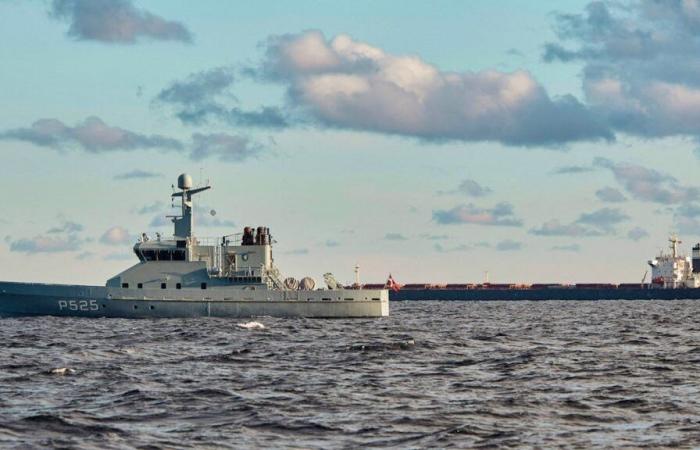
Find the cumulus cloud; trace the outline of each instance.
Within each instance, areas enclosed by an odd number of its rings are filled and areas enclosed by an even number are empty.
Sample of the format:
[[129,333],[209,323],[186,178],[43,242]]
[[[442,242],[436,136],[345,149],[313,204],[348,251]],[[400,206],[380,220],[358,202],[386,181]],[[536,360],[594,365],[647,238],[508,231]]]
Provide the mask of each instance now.
[[649,236],[649,233],[644,229],[640,227],[634,227],[634,228],[630,230],[627,234],[628,238],[634,241],[638,241]]
[[535,235],[551,237],[556,236],[581,237],[599,236],[611,234],[615,234],[615,226],[630,219],[629,217],[618,209],[607,208],[603,208],[589,213],[582,213],[576,221],[569,223],[562,223],[556,219],[549,220],[539,227],[531,229],[530,233]]
[[470,179],[464,179],[460,184],[455,190],[449,191],[439,191],[438,194],[461,194],[466,196],[475,197],[482,197],[491,194],[492,190],[488,187],[484,186],[480,184],[474,180]]
[[603,208],[593,212],[581,214],[576,223],[587,225],[591,225],[603,231],[609,232],[616,225],[622,222],[629,220],[629,217],[618,209],[608,208]]
[[284,128],[291,125],[290,120],[285,111],[279,107],[271,106],[264,106],[256,110],[246,110],[236,107],[231,108],[222,118],[233,125],[244,127],[277,128]]
[[99,153],[118,150],[124,151],[148,148],[164,150],[174,150],[179,151],[184,148],[183,144],[177,140],[158,135],[147,135],[133,132],[117,127],[109,126],[99,118],[94,116],[88,118],[83,122],[71,127],[56,119],[41,119],[34,122],[30,127],[10,129],[0,133],[0,139],[8,139],[24,141],[39,146],[57,149],[77,148],[90,153]]
[[437,240],[445,240],[449,239],[449,236],[445,234],[434,234],[424,233],[420,235],[421,238],[434,241]]
[[446,247],[436,242],[433,247],[436,252],[443,253],[460,252],[473,250],[474,247],[467,244],[460,244],[456,246]]
[[538,228],[534,228],[530,230],[530,233],[535,235],[551,237],[552,236],[567,236],[572,237],[595,236],[599,236],[603,234],[601,231],[589,228],[576,223],[563,224],[558,219],[553,219],[546,222]]
[[225,93],[234,81],[234,75],[232,69],[225,67],[220,67],[192,74],[184,80],[174,82],[159,92],[154,101],[165,104],[169,104],[177,108],[176,116],[184,123],[200,124],[206,121],[208,116],[221,114],[225,113],[225,107],[217,102],[217,97]]
[[404,241],[408,239],[403,235],[399,233],[391,232],[390,233],[386,233],[384,237],[384,240],[395,241]]
[[497,251],[515,251],[523,249],[523,243],[509,239],[507,239],[497,243],[495,247]]
[[623,187],[627,193],[637,200],[667,204],[689,202],[700,198],[700,189],[693,186],[682,186],[677,179],[670,175],[632,163],[616,162],[603,158],[597,158],[593,161],[595,166],[610,170],[616,179]]
[[522,220],[516,217],[512,205],[506,202],[500,202],[492,208],[480,208],[473,204],[460,205],[448,210],[437,210],[433,211],[433,220],[439,224],[472,224],[494,226],[522,226]]
[[267,39],[264,62],[254,71],[259,77],[286,85],[290,107],[302,112],[324,126],[410,136],[428,140],[492,141],[521,146],[552,145],[584,140],[613,140],[613,135],[588,109],[571,95],[552,99],[530,73],[523,71],[508,73],[491,70],[476,72],[445,72],[413,55],[394,55],[343,34],[328,40],[320,31],[307,31],[302,33],[276,36]]
[[18,239],[10,243],[10,250],[14,252],[31,253],[55,253],[75,251],[79,250],[83,242],[74,235],[70,235],[65,237],[60,237],[36,236],[32,238]]
[[550,62],[572,62],[583,63],[583,86],[587,104],[615,130],[646,137],[659,137],[675,135],[700,136],[700,26],[697,0],[640,0],[628,3],[595,1],[588,4],[581,14],[560,14],[556,16],[555,27],[559,40],[545,45],[544,60]]
[[687,235],[700,235],[700,206],[696,203],[686,203],[678,206],[674,212],[674,221],[676,229],[681,233]]
[[53,0],[51,7],[51,16],[69,23],[68,35],[78,40],[90,40],[115,44],[133,44],[142,39],[161,40],[174,40],[188,43],[192,41],[192,36],[190,32],[182,23],[168,20],[142,9],[136,8],[131,0]]
[[286,114],[281,108],[273,106],[264,106],[256,110],[246,110],[236,106],[232,107],[226,106],[227,100],[236,102],[236,97],[228,91],[236,80],[232,69],[228,67],[219,67],[192,74],[184,80],[173,82],[156,96],[155,102],[160,104],[169,105],[175,109],[175,115],[182,123],[192,125],[200,125],[206,123],[213,118],[235,126],[270,128],[284,128],[290,125],[290,121]]
[[[155,135],[147,135],[108,125],[96,117],[90,117],[73,127],[68,126],[56,119],[40,119],[27,128],[18,128],[0,131],[0,140],[17,140],[31,143],[38,146],[50,148],[59,151],[73,149],[95,154],[117,151],[133,151],[153,149],[187,154],[193,161],[200,161],[211,157],[226,162],[241,162],[261,155],[265,147],[245,136],[222,133],[209,134],[193,133],[191,143],[186,144],[176,139]],[[155,174],[137,170],[120,176],[120,179],[144,178]]]
[[137,169],[124,173],[115,175],[113,179],[122,181],[129,180],[140,179],[157,178],[162,177],[162,174],[154,172],[139,170],[141,169]]
[[70,252],[80,250],[83,244],[86,240],[79,237],[78,233],[84,230],[83,225],[70,221],[65,221],[51,228],[43,235],[37,235],[31,238],[26,238],[14,239],[9,236],[5,236],[5,242],[9,244],[10,251],[30,254],[39,253],[53,253]]
[[554,174],[574,174],[590,172],[594,170],[593,167],[587,166],[578,166],[574,165],[572,166],[563,166],[558,168],[553,171]]
[[111,245],[127,245],[131,243],[133,239],[133,236],[129,234],[128,230],[120,226],[113,226],[104,232],[99,241],[104,244]]
[[693,203],[689,203],[681,205],[676,209],[675,214],[679,216],[684,217],[693,218],[700,217],[700,205]]
[[624,202],[628,199],[617,189],[610,187],[604,187],[603,189],[597,190],[595,194],[602,202],[616,203]]

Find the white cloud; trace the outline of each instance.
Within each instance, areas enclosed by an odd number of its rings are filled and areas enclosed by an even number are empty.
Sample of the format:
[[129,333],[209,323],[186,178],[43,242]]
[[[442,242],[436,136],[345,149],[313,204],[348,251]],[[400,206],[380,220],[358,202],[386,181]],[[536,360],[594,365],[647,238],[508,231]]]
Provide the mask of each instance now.
[[145,10],[136,8],[130,0],[53,0],[51,13],[54,17],[68,21],[71,25],[67,34],[76,39],[98,41],[106,43],[132,44],[144,38],[156,40],[174,40],[191,43],[192,35],[182,23],[164,19]]
[[521,226],[523,221],[515,216],[513,206],[506,202],[502,202],[491,208],[482,208],[472,204],[460,205],[448,210],[437,210],[433,211],[433,220],[440,224],[472,224],[494,226]]
[[527,71],[509,73],[487,70],[479,72],[443,72],[416,56],[391,54],[342,34],[328,40],[320,31],[308,31],[300,34],[278,36],[268,39],[265,60],[257,74],[287,85],[290,103],[326,126],[364,130],[437,140],[495,141],[513,145],[552,145],[581,140],[613,139],[612,134],[580,103],[572,96],[552,99]]

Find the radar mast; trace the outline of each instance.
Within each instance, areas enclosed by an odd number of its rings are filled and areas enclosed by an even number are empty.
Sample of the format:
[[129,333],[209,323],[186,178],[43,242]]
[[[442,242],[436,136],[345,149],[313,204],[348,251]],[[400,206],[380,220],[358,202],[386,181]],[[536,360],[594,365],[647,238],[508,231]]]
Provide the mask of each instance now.
[[176,192],[171,195],[172,198],[181,197],[181,216],[171,216],[174,224],[174,236],[177,238],[191,238],[193,235],[193,203],[192,196],[198,193],[202,192],[211,188],[211,186],[206,186],[192,189],[192,176],[183,173],[178,178],[178,187],[181,192]]

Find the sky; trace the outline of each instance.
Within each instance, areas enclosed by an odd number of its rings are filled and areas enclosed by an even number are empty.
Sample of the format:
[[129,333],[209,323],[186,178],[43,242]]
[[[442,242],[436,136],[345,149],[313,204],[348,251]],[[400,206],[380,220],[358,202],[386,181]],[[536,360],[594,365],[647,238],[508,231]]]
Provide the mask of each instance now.
[[670,233],[679,233],[685,253],[700,239],[700,184],[696,177],[700,155],[700,2],[695,0],[583,1],[358,1],[352,2],[296,1],[221,2],[210,0],[0,0],[0,148],[4,215],[0,216],[0,263],[2,280],[98,284],[137,262],[131,248],[141,233],[172,235],[170,193],[179,173],[189,172],[197,183],[214,187],[197,197],[196,235],[204,237],[238,233],[245,226],[269,226],[275,240],[275,261],[284,275],[317,278],[330,271],[341,281],[352,281],[354,264],[360,264],[363,282],[383,282],[390,272],[398,282],[479,282],[488,270],[490,282],[637,282],[645,275],[647,261],[665,247]]

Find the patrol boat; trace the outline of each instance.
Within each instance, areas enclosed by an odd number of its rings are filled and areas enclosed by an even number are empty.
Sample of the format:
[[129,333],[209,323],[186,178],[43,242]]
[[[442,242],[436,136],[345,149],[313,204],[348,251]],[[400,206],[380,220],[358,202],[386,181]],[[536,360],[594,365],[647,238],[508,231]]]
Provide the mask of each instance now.
[[0,316],[54,315],[63,316],[138,318],[177,317],[251,317],[255,316],[333,318],[383,317],[389,314],[389,298],[387,289],[363,289],[359,286],[345,288],[328,272],[324,277],[328,288],[315,289],[315,282],[309,277],[298,280],[291,278],[283,279],[275,265],[272,255],[272,239],[268,227],[245,227],[242,233],[209,240],[197,238],[193,233],[193,197],[212,186],[193,187],[191,176],[183,174],[178,177],[178,189],[171,198],[181,200],[181,215],[170,216],[174,225],[173,239],[149,239],[145,233],[133,247],[138,263],[108,280],[105,286],[93,286],[0,282]]

